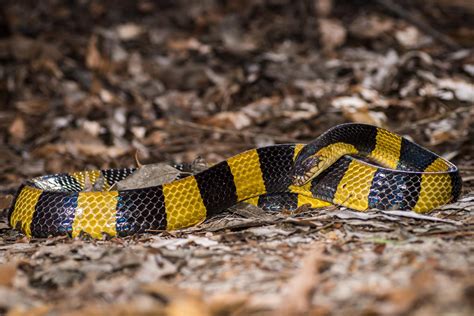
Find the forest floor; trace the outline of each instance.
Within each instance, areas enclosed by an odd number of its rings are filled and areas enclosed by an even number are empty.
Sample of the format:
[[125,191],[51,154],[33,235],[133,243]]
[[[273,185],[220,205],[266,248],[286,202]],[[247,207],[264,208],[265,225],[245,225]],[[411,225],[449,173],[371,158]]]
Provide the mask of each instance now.
[[[250,1],[67,1],[6,1],[0,7],[0,210],[0,314],[17,315],[360,315],[473,315],[474,304],[474,6],[467,0],[397,1],[300,1],[272,0]],[[308,142],[332,126],[345,122],[360,122],[382,126],[410,138],[457,164],[464,180],[460,200],[423,216],[408,212],[355,212],[339,207],[269,215],[256,208],[238,206],[195,227],[177,231],[101,240],[63,237],[30,239],[9,227],[6,217],[13,190],[26,179],[39,175],[88,169],[135,166],[135,154],[142,163],[163,162],[174,163],[191,162],[200,157],[212,164],[247,149],[278,143]]]

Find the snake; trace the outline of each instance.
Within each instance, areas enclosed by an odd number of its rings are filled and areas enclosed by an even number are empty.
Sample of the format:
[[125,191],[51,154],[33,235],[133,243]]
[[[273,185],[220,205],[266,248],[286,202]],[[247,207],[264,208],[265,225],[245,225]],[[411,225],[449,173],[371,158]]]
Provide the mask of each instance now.
[[[216,164],[200,172],[164,184],[141,188],[121,190],[113,189],[115,183],[126,178],[135,172],[136,168],[92,170],[41,176],[26,181],[18,188],[8,214],[9,224],[29,237],[45,238],[50,236],[67,235],[74,237],[86,235],[97,239],[175,230],[196,225],[240,202],[244,202],[259,206],[270,212],[283,209],[294,210],[306,205],[312,208],[320,208],[335,205],[358,211],[375,210],[402,210],[424,213],[456,200],[461,193],[462,183],[458,168],[449,161],[404,137],[380,127],[356,123],[347,123],[334,126],[308,144],[280,144],[248,150]],[[100,179],[104,180],[100,191],[85,191],[86,182]]]

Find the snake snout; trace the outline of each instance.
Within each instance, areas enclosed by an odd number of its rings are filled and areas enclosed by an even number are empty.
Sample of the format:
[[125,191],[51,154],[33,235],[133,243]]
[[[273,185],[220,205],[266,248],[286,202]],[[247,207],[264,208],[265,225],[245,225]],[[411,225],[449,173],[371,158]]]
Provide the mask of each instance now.
[[293,174],[293,184],[300,186],[303,185],[313,178],[314,174],[316,174],[318,168],[321,161],[318,156],[313,156],[304,160],[300,163],[296,163],[294,167]]

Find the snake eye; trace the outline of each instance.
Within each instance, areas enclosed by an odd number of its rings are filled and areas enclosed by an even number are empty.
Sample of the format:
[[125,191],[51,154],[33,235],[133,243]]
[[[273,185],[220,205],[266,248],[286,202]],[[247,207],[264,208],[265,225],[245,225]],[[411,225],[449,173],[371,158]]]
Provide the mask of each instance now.
[[308,171],[319,164],[320,160],[319,157],[315,156],[313,156],[304,160],[301,165],[302,165],[301,167],[307,171]]
[[317,171],[313,170],[318,168],[321,160],[318,156],[311,156],[299,163],[296,163],[295,167],[293,171],[293,183],[297,185],[302,185],[309,181],[312,177]]

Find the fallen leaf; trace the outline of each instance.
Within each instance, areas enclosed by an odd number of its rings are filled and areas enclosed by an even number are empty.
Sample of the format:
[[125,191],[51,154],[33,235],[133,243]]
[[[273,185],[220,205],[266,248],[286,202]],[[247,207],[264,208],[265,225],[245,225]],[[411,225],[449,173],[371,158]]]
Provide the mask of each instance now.
[[0,210],[2,209],[6,209],[10,207],[13,200],[13,195],[6,195],[0,194]]
[[148,254],[140,266],[140,269],[137,271],[134,277],[139,281],[145,283],[150,283],[158,281],[162,278],[166,276],[170,276],[176,273],[178,270],[177,266],[171,262],[166,258],[160,255]]
[[314,1],[315,9],[317,15],[321,17],[328,17],[331,12],[333,8],[333,0],[317,0],[319,1]]
[[12,262],[8,262],[10,263],[5,263],[0,265],[0,286],[9,287],[11,287],[15,278],[17,270],[17,264],[16,264]]
[[189,38],[187,39],[174,39],[167,41],[167,45],[170,49],[179,51],[184,50],[193,50],[197,51],[202,54],[206,54],[210,53],[211,49],[211,47],[202,43],[198,40],[195,38]]
[[327,261],[327,257],[323,254],[324,250],[324,246],[318,246],[312,250],[303,260],[302,266],[290,280],[284,288],[282,295],[283,300],[277,310],[276,315],[302,315],[309,310],[312,300],[312,296],[318,284],[320,277],[320,270]]
[[325,51],[328,52],[332,51],[336,48],[342,45],[346,41],[346,37],[347,33],[343,25],[339,20],[334,19],[320,18],[319,23],[320,41]]
[[24,121],[21,117],[17,116],[11,124],[8,130],[10,134],[14,139],[15,141],[20,142],[26,137],[26,126]]
[[352,122],[363,123],[384,127],[387,120],[385,113],[376,111],[370,111],[370,106],[367,102],[362,99],[358,97],[353,96],[351,97],[338,97],[333,99],[332,104],[335,109],[340,109],[345,117]]
[[379,38],[382,34],[387,33],[394,27],[394,23],[392,19],[386,18],[388,17],[373,14],[367,15],[358,15],[356,19],[352,22],[349,28],[350,33],[360,38],[371,39]]
[[116,183],[115,186],[118,190],[123,190],[143,188],[155,186],[160,185],[171,182],[177,179],[182,172],[173,167],[167,164],[161,163],[154,164],[144,165],[134,171],[131,175],[124,179]]
[[395,37],[400,44],[404,47],[408,49],[411,49],[419,47],[422,45],[427,43],[428,39],[425,37],[423,37],[423,34],[419,32],[419,31],[416,27],[412,26],[408,26],[404,28],[395,32]]
[[21,112],[26,114],[35,116],[36,115],[41,115],[46,113],[50,108],[50,104],[51,103],[46,100],[40,99],[31,99],[29,100],[25,100],[16,102],[15,107]]
[[144,32],[143,28],[139,25],[132,23],[127,23],[117,26],[116,30],[120,39],[125,41],[132,40],[138,37],[139,36]]

